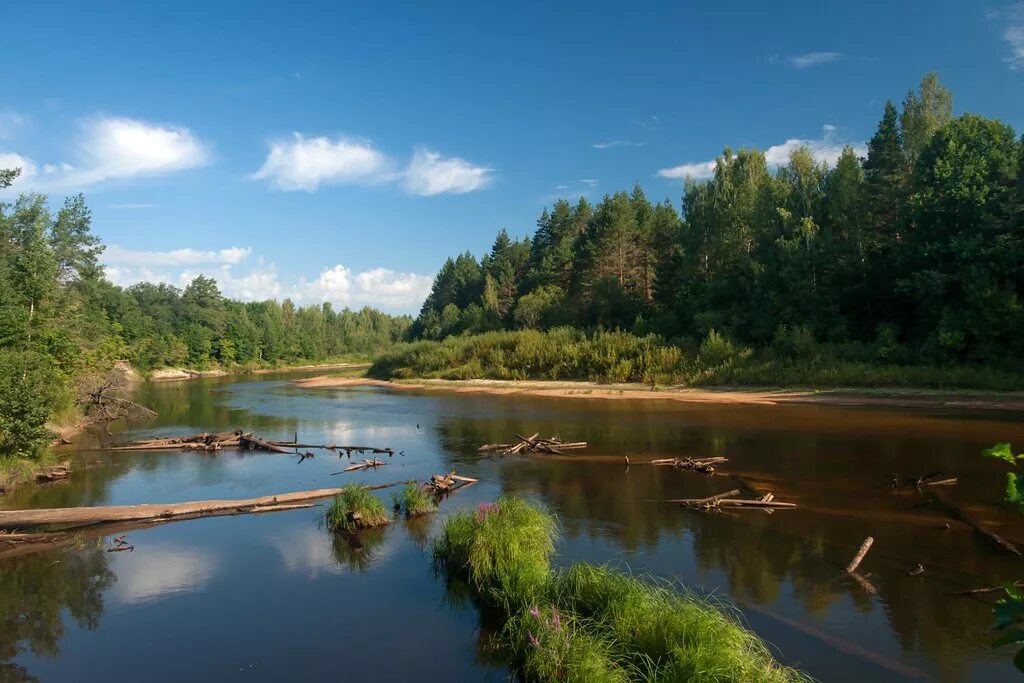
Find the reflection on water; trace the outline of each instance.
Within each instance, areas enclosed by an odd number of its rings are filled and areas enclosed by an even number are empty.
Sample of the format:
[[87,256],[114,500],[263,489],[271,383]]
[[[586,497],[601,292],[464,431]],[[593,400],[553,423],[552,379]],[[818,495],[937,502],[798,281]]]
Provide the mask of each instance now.
[[[991,651],[990,604],[952,595],[957,591],[1021,577],[1021,562],[988,545],[913,492],[892,493],[889,480],[940,471],[960,476],[960,484],[945,493],[1011,540],[1024,542],[1024,525],[1012,512],[994,504],[1004,486],[1002,468],[977,454],[998,439],[1024,443],[1024,427],[1011,416],[799,406],[720,406],[383,392],[375,389],[310,392],[268,375],[256,381],[212,380],[145,386],[143,399],[159,412],[156,422],[92,436],[91,446],[151,433],[168,434],[243,427],[270,438],[385,446],[404,452],[377,470],[330,477],[348,462],[328,452],[309,460],[259,453],[140,453],[84,451],[74,456],[78,465],[68,485],[20,489],[0,504],[11,507],[119,504],[254,496],[355,482],[385,483],[454,470],[482,480],[441,503],[442,514],[397,522],[352,541],[318,526],[319,509],[178,523],[129,532],[136,552],[107,555],[95,545],[0,560],[1,680],[24,674],[47,680],[138,680],[139,670],[154,680],[270,679],[336,675],[339,643],[343,637],[346,669],[356,679],[402,680],[435,661],[427,677],[484,680],[506,677],[488,634],[496,625],[432,574],[429,543],[445,510],[515,492],[539,497],[558,514],[564,532],[557,561],[609,562],[682,582],[741,604],[746,622],[777,647],[781,658],[827,681],[982,681],[1013,677],[1008,651]],[[737,487],[729,476],[708,477],[640,464],[646,459],[676,455],[727,456],[723,472],[743,474],[754,486],[800,504],[795,510],[707,515],[659,502],[670,498],[699,497]],[[588,450],[564,458],[480,456],[477,445],[505,441],[517,431],[590,441]],[[842,569],[868,534],[876,539],[864,567],[875,594],[843,578]],[[167,661],[160,641],[151,637],[155,626],[190,633],[188,662]],[[379,644],[408,633],[400,655],[376,658]],[[906,575],[919,562],[927,571],[921,576]]]

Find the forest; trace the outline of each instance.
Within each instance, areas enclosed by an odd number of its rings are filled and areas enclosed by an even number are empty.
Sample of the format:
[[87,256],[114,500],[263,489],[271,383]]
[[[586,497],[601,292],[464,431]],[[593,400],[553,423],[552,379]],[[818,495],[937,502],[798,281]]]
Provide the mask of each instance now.
[[[0,204],[0,458],[38,458],[54,436],[47,425],[56,419],[74,420],[95,406],[97,388],[118,383],[109,375],[117,362],[125,360],[140,371],[171,365],[193,368],[245,366],[262,367],[332,359],[355,354],[365,357],[403,338],[412,323],[410,316],[391,316],[372,309],[335,311],[329,303],[298,307],[289,300],[242,303],[223,297],[213,279],[198,275],[183,291],[168,284],[141,283],[122,289],[105,279],[100,262],[103,247],[91,229],[91,214],[81,194],[70,198],[53,214],[44,195],[24,194],[12,204]],[[17,169],[0,171],[0,188],[9,186],[17,176]]]
[[[1018,371],[1024,354],[1024,144],[1006,123],[970,113],[954,116],[952,95],[932,73],[897,106],[888,101],[863,157],[847,146],[832,166],[816,160],[808,148],[794,148],[786,164],[771,169],[762,151],[724,149],[710,179],[686,179],[679,212],[669,199],[652,204],[641,187],[605,196],[598,202],[560,200],[540,215],[534,235],[515,240],[503,229],[481,260],[467,251],[443,263],[410,334],[421,341],[505,330],[546,330],[566,326],[588,331],[612,331],[653,338],[655,346],[698,350],[702,342],[737,344],[773,358],[812,356],[871,365],[1004,368]],[[533,376],[562,376],[547,364]],[[391,365],[402,365],[400,347],[392,352]]]

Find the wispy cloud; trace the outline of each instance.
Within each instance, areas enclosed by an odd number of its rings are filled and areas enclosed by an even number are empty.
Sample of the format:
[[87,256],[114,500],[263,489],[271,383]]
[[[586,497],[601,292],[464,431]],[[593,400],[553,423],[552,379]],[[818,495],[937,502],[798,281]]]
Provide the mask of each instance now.
[[[834,165],[846,146],[851,146],[860,157],[866,155],[866,144],[862,141],[841,141],[837,128],[829,123],[822,127],[822,135],[817,138],[790,138],[782,143],[770,146],[764,152],[766,162],[769,167],[777,167],[787,163],[792,152],[799,147],[806,147],[817,161]],[[697,179],[706,179],[714,175],[716,160],[710,160],[689,162],[676,166],[660,169],[656,174],[662,178],[676,179],[690,177]]]
[[487,187],[493,180],[493,168],[476,165],[456,157],[443,157],[440,153],[419,148],[414,154],[403,175],[403,185],[408,192],[422,196],[431,196],[444,193],[464,193]]
[[108,181],[164,175],[205,165],[210,161],[210,150],[187,128],[127,118],[97,118],[85,121],[81,127],[81,133],[74,148],[73,163],[63,162],[38,164],[30,158],[13,152],[0,153],[0,167],[19,166],[23,171],[14,186],[15,191],[81,189]]
[[135,250],[112,245],[105,250],[102,259],[108,279],[119,286],[128,286],[141,282],[160,282],[184,288],[198,275],[212,277],[226,296],[246,301],[255,301],[287,297],[304,304],[328,301],[339,307],[353,307],[371,306],[394,312],[415,312],[429,293],[433,275],[401,272],[382,267],[357,272],[342,264],[323,268],[316,279],[283,279],[274,264],[257,257],[253,263],[251,247],[232,247],[210,250],[187,248],[168,250]]
[[644,146],[645,142],[641,142],[613,139],[595,143],[593,142],[591,146],[595,149],[603,150],[624,147],[639,147]]
[[262,167],[249,178],[256,180],[264,180],[276,189],[288,191],[302,190],[312,192],[325,185],[369,184],[387,182],[399,183],[408,193],[421,196],[431,196],[448,193],[460,194],[484,188],[493,181],[494,169],[472,163],[457,157],[446,157],[436,151],[418,148],[403,168],[369,141],[342,136],[335,139],[320,137],[307,138],[297,131],[290,139],[271,143],[270,150]]
[[376,183],[385,178],[389,170],[389,162],[386,156],[373,147],[369,141],[340,137],[334,140],[326,137],[307,138],[297,131],[290,139],[271,143],[270,150],[263,166],[250,177],[257,180],[266,180],[275,188],[288,191],[301,190],[311,192],[326,184]]
[[827,51],[820,52],[812,52],[782,57],[775,56],[770,59],[771,63],[780,62],[785,63],[797,69],[803,69],[841,60],[844,56],[841,52]]
[[24,123],[24,118],[16,112],[9,110],[0,111],[0,140],[8,139],[12,137],[16,129],[20,128]]
[[1010,55],[1004,58],[1010,69],[1017,71],[1024,70],[1024,2],[1008,6],[1004,13],[1006,24],[1003,34],[1003,38],[1010,48]]

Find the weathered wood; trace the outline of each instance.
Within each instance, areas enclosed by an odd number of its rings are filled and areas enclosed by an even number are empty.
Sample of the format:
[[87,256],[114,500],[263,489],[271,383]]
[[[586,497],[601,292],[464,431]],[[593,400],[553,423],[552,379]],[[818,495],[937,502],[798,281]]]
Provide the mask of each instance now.
[[929,491],[929,498],[944,508],[955,518],[973,527],[977,533],[987,538],[1000,547],[1019,556],[1023,554],[1021,550],[995,533],[990,530],[963,509],[936,491]]
[[293,452],[287,448],[282,447],[256,437],[247,435],[240,438],[240,446],[252,450],[263,450],[271,452],[291,454]]
[[[230,514],[244,514],[292,509],[285,506],[337,496],[343,488],[327,488],[246,499],[209,500],[167,504],[153,504],[17,510],[0,510],[0,529],[21,529],[34,527],[59,525],[68,528],[124,522],[159,521]],[[397,486],[413,482],[402,481],[363,487],[368,490],[375,490]]]
[[[360,463],[351,465],[345,468],[341,473],[354,471],[367,468],[375,468],[386,464],[385,462],[375,459],[371,460],[364,460]],[[331,473],[335,475],[340,473]]]
[[855,572],[870,549],[874,541],[873,537],[869,536],[864,541],[851,562],[846,569],[846,573],[851,574]]
[[798,504],[792,503],[788,503],[776,501],[764,501],[759,499],[755,500],[743,499],[721,499],[716,503],[720,506],[741,507],[772,508],[796,508]]
[[525,452],[536,452],[561,455],[563,450],[586,448],[588,442],[562,442],[559,437],[541,438],[538,432],[529,437],[517,433],[513,434],[519,442],[512,444],[497,443],[480,445],[476,452],[501,452],[507,455],[513,455]]
[[687,506],[700,506],[712,504],[724,498],[728,498],[741,494],[737,488],[726,492],[703,498],[691,499],[671,499],[664,502],[675,503]]
[[[959,592],[958,595],[970,596],[1006,590],[1004,586],[988,586]],[[1024,581],[1017,581],[1012,584],[1013,587],[1020,588],[1024,587]]]

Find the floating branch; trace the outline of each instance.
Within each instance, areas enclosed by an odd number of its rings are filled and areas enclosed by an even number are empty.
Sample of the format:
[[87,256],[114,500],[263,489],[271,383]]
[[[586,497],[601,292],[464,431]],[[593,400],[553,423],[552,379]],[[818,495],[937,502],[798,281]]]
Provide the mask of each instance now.
[[714,474],[716,465],[727,462],[729,458],[723,457],[697,458],[698,459],[686,457],[687,458],[669,458],[652,460],[647,463],[653,465],[670,466],[683,470],[700,472],[706,474]]
[[334,475],[369,468],[375,468],[386,464],[385,462],[375,459],[370,460],[364,460],[360,463],[350,465],[340,472],[332,473]]
[[299,442],[297,437],[290,441],[275,441],[260,439],[252,433],[246,433],[241,428],[233,431],[209,434],[205,432],[186,436],[143,440],[116,447],[111,450],[192,450],[217,451],[223,448],[236,448],[279,453],[298,454],[298,448],[311,448],[344,452],[349,456],[354,452],[393,455],[394,451],[390,448],[381,448],[370,446],[328,444],[308,444]]
[[519,442],[512,444],[503,443],[482,445],[476,451],[481,452],[500,452],[510,455],[528,452],[539,452],[553,454],[561,454],[565,450],[587,448],[587,442],[563,442],[557,435],[549,438],[541,438],[538,432],[529,437],[518,434],[514,435]]
[[469,485],[477,483],[478,479],[461,476],[453,471],[445,475],[432,475],[430,480],[423,485],[424,490],[439,495],[448,494],[459,488]]
[[774,500],[774,495],[770,493],[755,499],[731,498],[741,492],[737,489],[707,497],[695,499],[673,499],[665,502],[678,503],[685,507],[710,511],[718,511],[722,508],[757,508],[767,510],[796,508],[797,504],[777,501]]
[[950,515],[974,528],[976,532],[985,537],[1000,547],[1019,556],[1022,554],[1018,548],[995,533],[988,529],[962,508],[946,498],[937,491],[929,491],[929,498],[945,509]]

